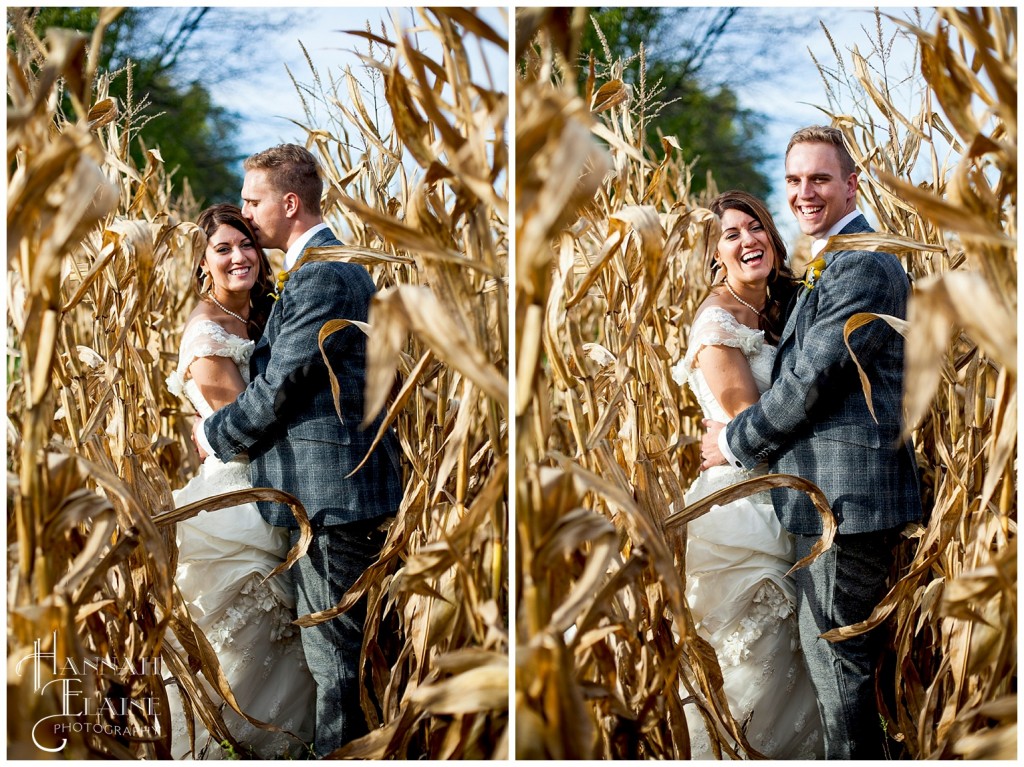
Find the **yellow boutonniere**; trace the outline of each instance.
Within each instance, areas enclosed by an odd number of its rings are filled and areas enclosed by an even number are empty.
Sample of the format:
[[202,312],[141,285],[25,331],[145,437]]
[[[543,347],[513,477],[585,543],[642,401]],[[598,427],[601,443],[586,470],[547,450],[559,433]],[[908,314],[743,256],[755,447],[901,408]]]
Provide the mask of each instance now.
[[826,262],[824,257],[820,257],[810,263],[805,273],[804,278],[800,283],[809,290],[813,290],[822,272],[826,266]]
[[276,282],[276,291],[272,296],[276,302],[279,298],[291,274],[291,272],[287,270],[283,270],[278,274]]

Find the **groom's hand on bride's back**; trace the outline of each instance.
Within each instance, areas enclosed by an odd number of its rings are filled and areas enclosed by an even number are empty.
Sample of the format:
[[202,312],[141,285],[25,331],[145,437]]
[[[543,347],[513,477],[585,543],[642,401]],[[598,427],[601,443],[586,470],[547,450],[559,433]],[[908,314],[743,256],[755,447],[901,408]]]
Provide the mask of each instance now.
[[706,430],[701,443],[702,471],[718,465],[725,465],[727,461],[720,451],[718,442],[720,433],[724,427],[723,423],[704,418],[702,422]]

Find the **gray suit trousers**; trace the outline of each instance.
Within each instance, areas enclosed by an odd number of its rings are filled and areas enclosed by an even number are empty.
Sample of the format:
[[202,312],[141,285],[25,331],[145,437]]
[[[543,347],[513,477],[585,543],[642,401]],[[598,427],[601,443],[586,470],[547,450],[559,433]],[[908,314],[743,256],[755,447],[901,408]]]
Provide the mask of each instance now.
[[[883,637],[881,628],[843,641],[833,643],[819,637],[823,632],[865,620],[886,592],[886,581],[893,558],[892,549],[898,540],[898,529],[835,536],[833,546],[811,565],[795,572],[799,632],[808,670],[815,690],[824,731],[825,756],[829,759],[882,759],[884,738],[876,702],[874,679]],[[808,555],[818,536],[796,535],[796,555],[798,559]]]
[[[316,718],[314,748],[317,757],[322,758],[367,732],[366,720],[359,702],[359,665],[366,612],[365,597],[345,613],[319,625],[301,629],[301,640],[307,663],[316,684]],[[344,594],[376,559],[384,542],[385,534],[378,530],[383,518],[367,520],[315,529],[308,552],[292,568],[296,591],[296,608],[299,616],[331,608],[340,602]],[[295,544],[299,530],[291,530],[291,545]]]

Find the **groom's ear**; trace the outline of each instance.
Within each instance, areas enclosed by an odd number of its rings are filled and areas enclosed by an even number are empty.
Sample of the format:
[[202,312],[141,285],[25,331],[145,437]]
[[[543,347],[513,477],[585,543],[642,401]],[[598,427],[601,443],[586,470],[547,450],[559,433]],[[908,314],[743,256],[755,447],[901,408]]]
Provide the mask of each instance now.
[[282,201],[286,215],[290,217],[296,216],[300,211],[301,204],[298,195],[292,191],[284,194]]
[[858,189],[859,179],[858,173],[854,172],[847,177],[846,184],[848,195],[847,199],[851,199],[855,197]]

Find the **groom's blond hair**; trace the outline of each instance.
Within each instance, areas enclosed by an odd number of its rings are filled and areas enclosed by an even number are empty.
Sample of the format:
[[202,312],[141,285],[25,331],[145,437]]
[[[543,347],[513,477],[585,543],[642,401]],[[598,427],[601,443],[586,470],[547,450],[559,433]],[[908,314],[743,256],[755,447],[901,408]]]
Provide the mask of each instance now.
[[249,156],[243,163],[244,171],[257,170],[267,171],[267,182],[281,194],[296,193],[307,212],[321,215],[321,198],[323,186],[319,165],[313,154],[303,147],[295,144],[281,144]]

